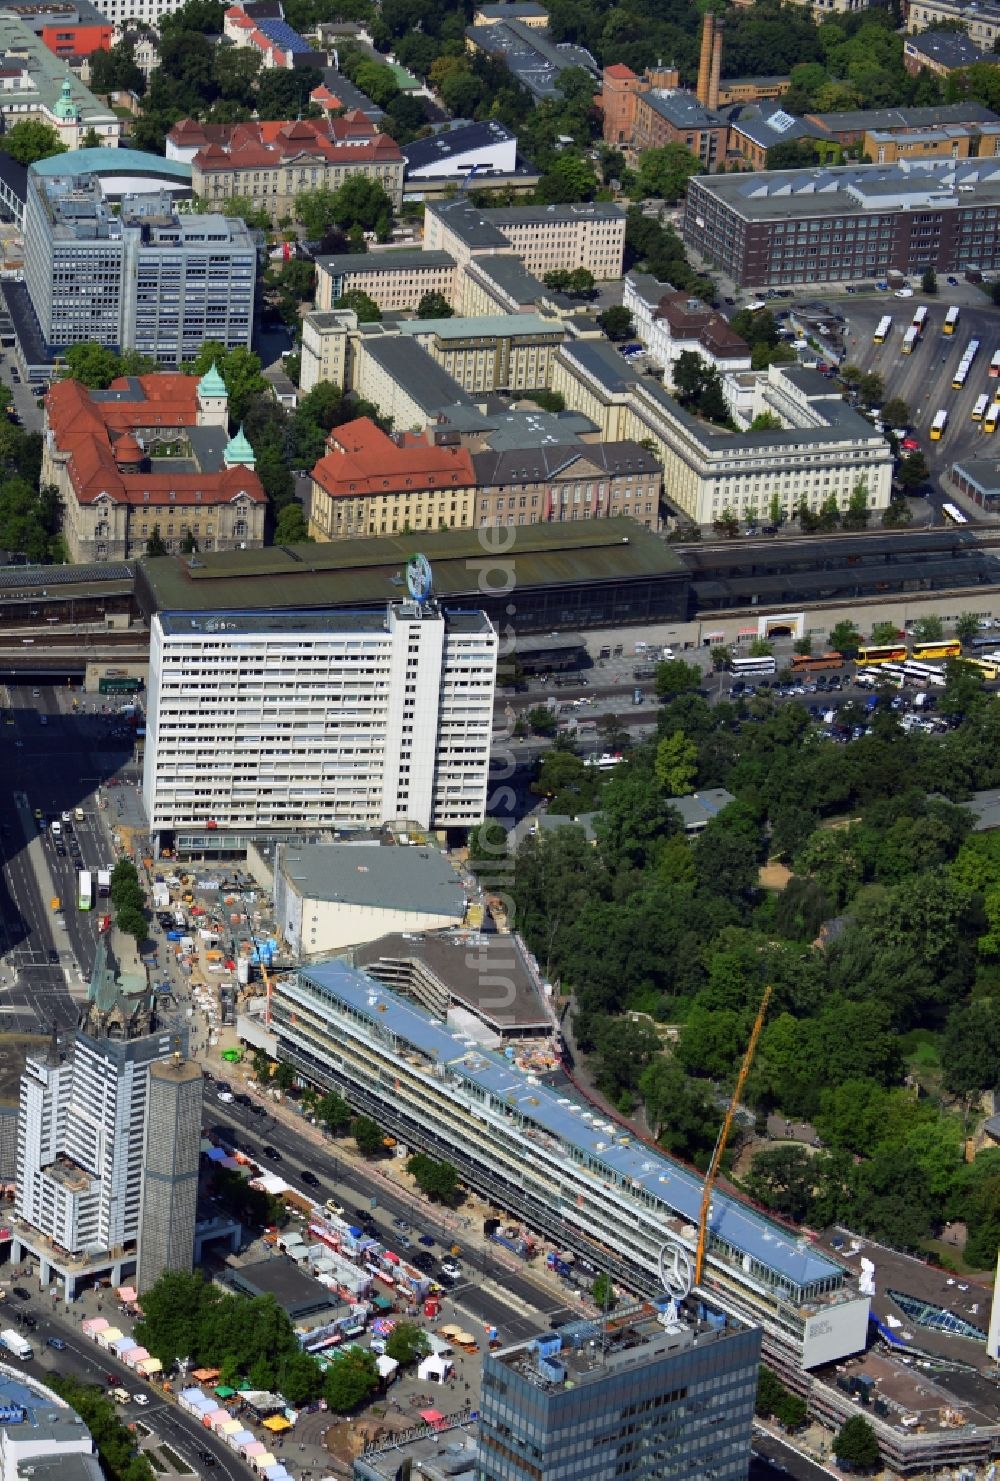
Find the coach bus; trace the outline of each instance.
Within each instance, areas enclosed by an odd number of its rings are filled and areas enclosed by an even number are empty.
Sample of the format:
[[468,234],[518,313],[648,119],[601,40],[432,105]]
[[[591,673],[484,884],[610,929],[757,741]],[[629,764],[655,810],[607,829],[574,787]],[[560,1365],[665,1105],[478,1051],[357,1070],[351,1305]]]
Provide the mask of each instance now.
[[905,662],[909,656],[908,648],[902,643],[885,645],[866,645],[859,648],[856,657],[856,665],[861,668]]
[[911,659],[921,661],[938,661],[949,658],[956,658],[961,656],[961,642],[957,639],[952,639],[920,641],[914,639]]
[[742,677],[749,674],[775,674],[777,665],[773,655],[763,655],[755,657],[743,657],[733,658],[730,662],[730,669],[734,675]]

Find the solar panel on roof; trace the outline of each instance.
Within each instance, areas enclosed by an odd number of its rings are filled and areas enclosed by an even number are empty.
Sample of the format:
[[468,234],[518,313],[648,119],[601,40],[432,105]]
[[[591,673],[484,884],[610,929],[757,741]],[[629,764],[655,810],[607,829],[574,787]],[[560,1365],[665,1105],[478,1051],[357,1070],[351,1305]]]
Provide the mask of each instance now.
[[783,110],[779,109],[772,115],[768,121],[771,128],[780,133],[784,133],[795,124],[796,120],[789,114]]

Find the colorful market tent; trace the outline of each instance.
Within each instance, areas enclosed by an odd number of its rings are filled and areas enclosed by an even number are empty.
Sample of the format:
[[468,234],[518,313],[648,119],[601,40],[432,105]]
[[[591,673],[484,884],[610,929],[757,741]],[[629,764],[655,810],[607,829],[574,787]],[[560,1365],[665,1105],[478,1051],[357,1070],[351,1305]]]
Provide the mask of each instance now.
[[226,1385],[219,1385],[214,1390],[216,1397],[223,1400],[231,1398],[235,1396],[235,1389]]
[[110,1324],[107,1318],[97,1317],[85,1320],[80,1326],[85,1335],[96,1337],[98,1333],[102,1332],[107,1330]]
[[125,1363],[131,1368],[137,1368],[139,1364],[149,1358],[148,1350],[136,1343],[125,1355]]
[[262,1474],[265,1474],[268,1468],[277,1464],[277,1459],[272,1453],[265,1451],[262,1455],[258,1456],[253,1459],[253,1465],[255,1469]]
[[281,1433],[292,1428],[291,1424],[283,1415],[273,1415],[263,1421],[263,1427],[268,1428],[273,1434]]
[[149,1356],[142,1360],[137,1365],[138,1368],[144,1375],[148,1376],[162,1372],[162,1364],[161,1360],[153,1356]]
[[128,1303],[136,1301],[138,1294],[135,1287],[127,1285],[123,1285],[117,1289],[117,1294],[120,1299]]

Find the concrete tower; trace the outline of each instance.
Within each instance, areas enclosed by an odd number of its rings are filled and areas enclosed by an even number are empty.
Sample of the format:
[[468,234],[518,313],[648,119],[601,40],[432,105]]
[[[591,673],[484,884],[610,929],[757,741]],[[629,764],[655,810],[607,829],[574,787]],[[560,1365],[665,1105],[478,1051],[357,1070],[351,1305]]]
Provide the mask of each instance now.
[[193,1262],[200,1148],[203,1076],[200,1065],[176,1053],[171,1059],[151,1065],[149,1075],[142,1204],[138,1246],[137,1287],[140,1293],[150,1288],[165,1270],[191,1271]]
[[699,68],[696,96],[703,106],[707,105],[712,60],[715,19],[712,10],[707,10],[704,16],[703,24]]

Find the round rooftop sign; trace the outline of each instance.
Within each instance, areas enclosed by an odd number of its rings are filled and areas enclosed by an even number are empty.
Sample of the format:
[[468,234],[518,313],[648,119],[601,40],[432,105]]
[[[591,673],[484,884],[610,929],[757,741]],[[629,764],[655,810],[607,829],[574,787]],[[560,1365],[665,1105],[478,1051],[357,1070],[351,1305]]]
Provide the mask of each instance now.
[[428,600],[432,591],[432,573],[430,563],[422,553],[416,553],[408,559],[406,569],[406,581],[408,592],[413,600],[422,604]]

